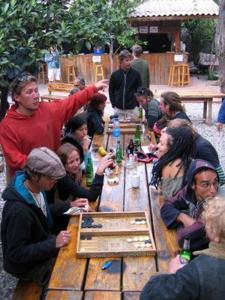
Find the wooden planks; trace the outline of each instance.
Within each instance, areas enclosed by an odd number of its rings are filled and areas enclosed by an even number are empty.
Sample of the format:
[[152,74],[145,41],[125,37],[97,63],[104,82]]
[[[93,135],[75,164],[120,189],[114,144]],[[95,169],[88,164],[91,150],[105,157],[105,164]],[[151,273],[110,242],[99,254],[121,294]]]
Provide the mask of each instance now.
[[52,274],[49,284],[49,289],[62,289],[81,290],[85,274],[87,259],[81,259],[77,258],[75,254],[77,243],[77,236],[78,228],[79,216],[72,216],[69,221],[68,229],[71,233],[71,239],[70,243],[66,246],[60,249],[54,268]]
[[[124,268],[123,277],[123,284],[122,291],[141,291],[143,287],[148,280],[151,275],[156,272],[156,266],[154,257],[133,257],[135,258],[126,257],[123,261],[123,270]],[[150,218],[149,211],[150,213],[149,202],[149,197],[147,187],[148,182],[147,181],[144,163],[137,163],[137,170],[140,175],[140,187],[137,189],[133,189],[130,184],[133,170],[125,169],[126,183],[125,187],[124,208],[125,211],[147,211],[149,219],[150,222]],[[133,136],[129,135],[125,135],[125,145],[128,145],[129,141]],[[146,142],[143,140],[144,144]]]
[[48,300],[82,300],[83,292],[79,291],[74,291],[56,290],[51,290],[50,292],[49,290],[45,299]]
[[86,292],[85,295],[84,299],[87,300],[121,300],[121,296],[120,292],[111,292],[103,291],[105,292],[97,291],[88,291],[90,292]]
[[140,294],[142,293],[138,292],[124,292],[123,295],[123,300],[139,300],[140,298]]

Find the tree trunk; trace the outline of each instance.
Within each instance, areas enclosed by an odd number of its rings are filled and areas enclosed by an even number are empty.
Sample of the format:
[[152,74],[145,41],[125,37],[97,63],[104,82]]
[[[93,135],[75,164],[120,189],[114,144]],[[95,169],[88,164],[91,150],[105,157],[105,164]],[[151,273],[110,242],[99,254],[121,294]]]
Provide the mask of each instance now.
[[110,50],[109,56],[110,58],[110,71],[112,75],[113,69],[113,39],[110,44],[110,48],[109,46]]
[[216,49],[217,52],[219,63],[220,85],[221,92],[225,93],[225,34],[224,30],[225,26],[225,0],[221,0],[219,6],[219,17],[217,26],[216,31],[216,41],[215,39]]
[[7,99],[8,97],[8,89],[6,86],[5,88],[1,88],[1,98],[0,113],[0,122],[3,119],[9,107],[9,104]]

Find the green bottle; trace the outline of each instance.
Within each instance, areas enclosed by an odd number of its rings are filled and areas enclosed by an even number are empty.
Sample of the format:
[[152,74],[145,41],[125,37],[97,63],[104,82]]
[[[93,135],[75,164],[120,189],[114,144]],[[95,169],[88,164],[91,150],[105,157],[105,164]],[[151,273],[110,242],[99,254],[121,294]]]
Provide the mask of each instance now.
[[139,119],[142,120],[143,118],[143,109],[140,105],[139,110]]
[[123,158],[122,148],[120,142],[120,140],[117,140],[116,153],[116,161],[118,164],[122,162]]
[[86,170],[86,184],[87,186],[91,186],[94,178],[94,173],[92,159],[90,155],[87,159]]
[[134,138],[134,143],[136,150],[140,150],[139,149],[141,146],[141,132],[140,125],[137,125],[136,128]]
[[186,264],[190,262],[192,255],[190,249],[190,240],[188,239],[184,239],[183,247],[180,254],[180,261],[182,264]]

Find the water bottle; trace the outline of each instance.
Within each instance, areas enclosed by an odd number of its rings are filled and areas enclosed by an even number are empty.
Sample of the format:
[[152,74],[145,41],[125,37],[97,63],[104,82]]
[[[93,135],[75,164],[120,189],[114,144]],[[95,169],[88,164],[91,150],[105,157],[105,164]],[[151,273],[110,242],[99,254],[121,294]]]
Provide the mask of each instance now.
[[112,134],[114,142],[113,143],[114,149],[116,150],[117,145],[117,141],[121,139],[120,138],[121,133],[119,120],[118,118],[114,118],[114,119],[113,123],[114,121],[113,127]]

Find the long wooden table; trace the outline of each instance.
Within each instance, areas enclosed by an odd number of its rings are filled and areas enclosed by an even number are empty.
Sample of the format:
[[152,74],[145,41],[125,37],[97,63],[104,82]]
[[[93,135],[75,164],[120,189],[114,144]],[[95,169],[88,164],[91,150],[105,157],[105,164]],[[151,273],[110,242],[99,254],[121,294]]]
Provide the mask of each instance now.
[[212,123],[212,107],[213,99],[216,98],[220,98],[225,97],[225,94],[217,92],[211,93],[203,91],[194,91],[190,93],[180,92],[179,92],[182,102],[192,102],[190,103],[202,102],[203,104],[203,119],[206,124],[211,125]]
[[[159,210],[156,203],[157,195],[155,189],[149,189],[149,173],[151,170],[151,164],[138,163],[138,169],[141,179],[140,188],[136,189],[132,189],[130,183],[131,171],[122,166],[119,184],[114,186],[109,186],[105,178],[101,198],[97,207],[99,211],[146,211],[153,228],[153,233],[155,238],[157,251],[156,256],[150,256],[114,258],[113,267],[113,271],[100,269],[104,262],[111,258],[91,258],[89,259],[76,257],[76,250],[78,226],[78,216],[71,216],[68,228],[72,235],[72,241],[65,247],[60,249],[48,288],[47,299],[60,299],[113,300],[122,299],[129,300],[139,299],[140,293],[145,284],[154,273],[158,271],[167,271],[168,261],[171,255],[174,255],[178,249],[175,233],[166,229],[159,216]],[[99,162],[100,158],[96,150],[99,146],[103,145],[107,148],[112,147],[113,142],[111,134],[102,136],[95,136],[92,145],[92,155],[95,165]],[[121,138],[124,148],[133,136],[129,134],[123,134]],[[142,142],[147,143],[147,141]]]

